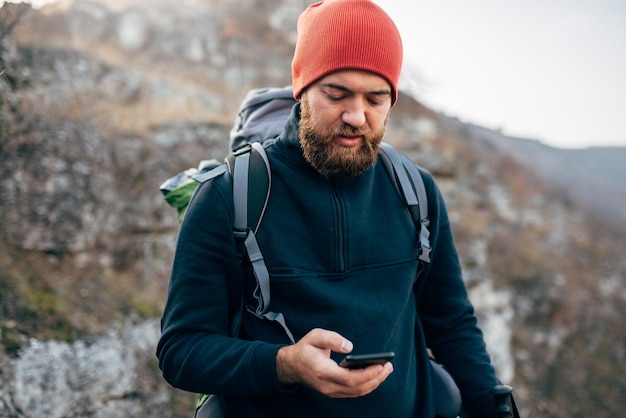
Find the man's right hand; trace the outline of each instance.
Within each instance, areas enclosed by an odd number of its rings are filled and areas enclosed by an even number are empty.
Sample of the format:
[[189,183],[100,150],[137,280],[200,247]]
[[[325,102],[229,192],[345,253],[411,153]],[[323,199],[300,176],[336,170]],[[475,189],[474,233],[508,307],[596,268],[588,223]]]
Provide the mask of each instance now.
[[363,369],[350,370],[339,366],[330,356],[331,352],[347,354],[354,348],[351,342],[336,332],[320,329],[313,329],[295,344],[282,347],[278,350],[276,359],[278,380],[284,385],[297,384],[304,384],[313,388],[327,396],[335,398],[343,398],[360,397],[368,394],[375,390],[394,371],[391,362],[383,365],[373,365]]

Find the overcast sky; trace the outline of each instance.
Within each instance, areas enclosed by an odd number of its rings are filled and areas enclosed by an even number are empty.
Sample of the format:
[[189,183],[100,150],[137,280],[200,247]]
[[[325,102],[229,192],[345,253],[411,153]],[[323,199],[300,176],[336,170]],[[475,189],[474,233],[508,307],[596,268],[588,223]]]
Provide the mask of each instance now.
[[598,145],[626,145],[626,0],[413,0],[405,2],[396,0],[376,0],[396,21],[402,33],[406,57],[405,74],[417,83],[417,92],[424,103],[449,115],[490,128],[501,128],[505,134],[532,138],[557,147],[580,147]]
[[[505,134],[536,139],[555,147],[574,148],[598,145],[626,145],[626,0],[374,0],[397,21],[405,46],[405,78],[411,81],[420,100],[436,110],[488,128],[501,129]],[[44,3],[51,0],[33,0],[32,3]]]

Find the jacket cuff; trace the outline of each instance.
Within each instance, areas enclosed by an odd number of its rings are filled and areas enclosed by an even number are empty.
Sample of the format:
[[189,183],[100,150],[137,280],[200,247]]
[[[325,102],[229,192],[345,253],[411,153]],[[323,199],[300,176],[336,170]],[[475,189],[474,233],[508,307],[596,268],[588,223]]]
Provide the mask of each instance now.
[[284,345],[266,344],[259,344],[255,349],[251,367],[252,379],[254,384],[258,391],[264,395],[271,395],[279,393],[290,393],[295,389],[292,386],[286,387],[281,384],[278,379],[276,367],[276,357],[278,350]]
[[496,407],[495,399],[490,390],[487,390],[473,395],[463,400],[463,404],[471,418],[498,418]]

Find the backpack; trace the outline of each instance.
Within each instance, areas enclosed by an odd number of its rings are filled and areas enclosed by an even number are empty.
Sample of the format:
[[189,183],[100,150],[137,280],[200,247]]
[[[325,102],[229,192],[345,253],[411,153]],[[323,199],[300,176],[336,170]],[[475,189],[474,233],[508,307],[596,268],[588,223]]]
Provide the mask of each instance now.
[[[277,137],[282,131],[295,102],[291,86],[282,88],[264,88],[251,90],[242,101],[235,121],[230,133],[229,153],[225,159],[225,164],[214,159],[201,161],[197,168],[190,168],[167,179],[160,187],[166,201],[178,211],[179,221],[183,218],[187,207],[199,184],[229,172],[232,177],[234,206],[234,225],[233,232],[241,259],[249,261],[256,281],[256,289],[253,294],[257,307],[245,307],[243,301],[232,322],[230,332],[234,336],[238,335],[245,309],[260,318],[278,323],[293,343],[294,338],[281,313],[268,311],[271,299],[269,274],[255,236],[261,222],[271,189],[271,173],[267,156],[261,142]],[[405,203],[419,235],[419,264],[430,263],[430,247],[427,193],[417,166],[404,155],[399,153],[390,145],[382,142],[380,154],[384,165],[393,180],[393,184]],[[202,394],[197,396],[196,417],[204,416],[210,407],[219,409],[219,397]]]
[[[295,102],[293,95],[292,87],[277,88],[271,87],[250,90],[239,107],[238,113],[230,132],[229,147],[231,151],[247,149],[246,146],[254,142],[260,142],[277,137],[281,132]],[[169,178],[159,186],[168,204],[177,209],[179,221],[181,221],[189,202],[199,183],[194,180],[194,176],[206,173],[220,166],[224,163],[215,159],[200,161],[198,168],[190,168]]]

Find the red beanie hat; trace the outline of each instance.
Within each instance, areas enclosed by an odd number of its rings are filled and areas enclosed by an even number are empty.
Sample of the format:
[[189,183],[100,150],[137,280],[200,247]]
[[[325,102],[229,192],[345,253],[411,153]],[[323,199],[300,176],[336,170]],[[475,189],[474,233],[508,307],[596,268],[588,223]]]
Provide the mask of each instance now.
[[326,0],[310,5],[300,16],[297,24],[298,36],[292,66],[292,79],[294,96],[297,100],[304,89],[317,80],[335,71],[345,69],[357,69],[369,71],[385,78],[392,88],[392,106],[397,100],[397,86],[402,66],[403,52],[401,37],[393,21],[381,8],[369,0]]

